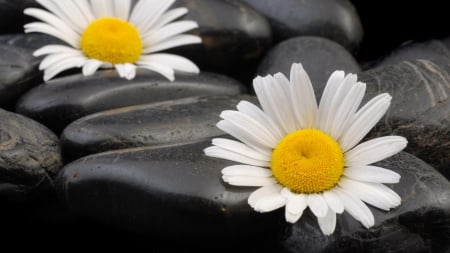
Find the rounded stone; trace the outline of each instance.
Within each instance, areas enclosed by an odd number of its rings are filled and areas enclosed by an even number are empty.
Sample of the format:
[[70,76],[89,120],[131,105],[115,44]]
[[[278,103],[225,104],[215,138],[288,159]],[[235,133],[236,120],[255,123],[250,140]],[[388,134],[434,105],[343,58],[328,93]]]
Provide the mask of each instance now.
[[243,0],[243,1],[268,18],[273,30],[275,41],[281,41],[292,37],[303,36],[318,36],[330,39],[342,45],[351,52],[356,52],[363,38],[363,29],[357,12],[351,2],[346,0],[280,0],[276,1],[270,0]]
[[261,61],[258,67],[257,74],[263,76],[280,72],[289,78],[290,74],[290,69],[293,63],[301,63],[311,79],[317,98],[320,98],[329,76],[336,70],[342,70],[348,73],[356,73],[360,71],[360,67],[352,55],[344,48],[340,45],[330,40],[318,37],[302,36],[283,41],[272,48]]

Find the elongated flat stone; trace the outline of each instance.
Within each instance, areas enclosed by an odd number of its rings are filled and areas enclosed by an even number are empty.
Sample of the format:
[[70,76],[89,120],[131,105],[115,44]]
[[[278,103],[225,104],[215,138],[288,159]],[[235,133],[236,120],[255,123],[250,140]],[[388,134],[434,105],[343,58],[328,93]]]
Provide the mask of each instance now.
[[67,165],[59,175],[56,184],[59,193],[69,210],[103,223],[150,236],[155,234],[163,238],[207,244],[221,242],[225,237],[229,243],[243,238],[247,241],[275,238],[278,230],[285,226],[283,213],[275,212],[264,215],[254,212],[247,203],[247,198],[254,188],[230,187],[221,181],[221,168],[234,163],[225,160],[206,157],[203,153],[203,149],[210,145],[210,140],[204,142],[185,145],[176,145],[159,148],[138,148],[108,152],[79,159]]
[[80,74],[65,77],[52,80],[33,89],[23,96],[16,106],[16,111],[37,120],[58,133],[69,123],[83,116],[105,110],[135,105],[158,102],[181,98],[211,95],[234,95],[245,92],[245,87],[237,81],[221,75],[203,72],[198,75],[177,75],[176,80],[172,82],[157,74],[143,70],[137,74],[136,78],[130,81],[119,77],[115,70],[105,70],[88,77],[84,77]]
[[220,119],[220,113],[224,110],[233,110],[240,100],[254,101],[256,97],[245,95],[237,96],[220,96],[198,97],[174,100],[152,104],[133,106],[105,111],[90,115],[79,119],[68,125],[64,130],[61,136],[62,145],[66,158],[72,159],[91,154],[117,149],[146,146],[154,146],[190,142],[217,136],[224,133],[215,126]]

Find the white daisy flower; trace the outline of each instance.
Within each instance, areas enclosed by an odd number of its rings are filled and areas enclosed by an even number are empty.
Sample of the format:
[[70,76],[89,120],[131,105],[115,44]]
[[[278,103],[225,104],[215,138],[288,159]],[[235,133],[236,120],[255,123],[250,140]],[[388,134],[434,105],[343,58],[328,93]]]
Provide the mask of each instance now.
[[35,0],[49,11],[36,8],[26,8],[23,13],[43,21],[30,23],[24,26],[26,33],[33,32],[44,33],[56,37],[69,45],[47,45],[34,52],[35,56],[46,55],[38,68],[44,71],[44,80],[48,81],[62,71],[76,67],[82,68],[83,75],[93,75],[99,67],[108,68],[114,67],[122,78],[133,79],[136,73],[136,68],[144,68],[157,72],[173,81],[175,70],[194,73],[198,73],[199,69],[194,63],[183,57],[176,55],[156,52],[183,45],[201,43],[201,37],[182,33],[198,27],[197,23],[193,21],[183,21],[171,22],[188,12],[187,8],[177,8],[167,11],[176,0],[139,0],[131,10],[131,0]]
[[389,136],[377,138],[358,144],[386,112],[390,104],[391,96],[387,94],[378,95],[365,105],[358,109],[365,92],[366,84],[357,81],[356,75],[346,75],[341,71],[334,72],[329,79],[318,107],[310,79],[300,64],[293,64],[289,81],[282,73],[255,78],[253,83],[256,94],[263,110],[246,101],[241,101],[237,106],[237,111],[223,111],[221,115],[222,120],[217,124],[219,128],[240,141],[218,138],[212,140],[213,146],[204,149],[206,155],[242,163],[224,168],[222,172],[223,180],[231,185],[260,187],[249,196],[248,203],[257,212],[268,212],[285,206],[285,217],[288,222],[293,223],[297,222],[307,206],[318,219],[319,226],[325,235],[333,234],[336,224],[336,214],[345,210],[367,228],[374,226],[374,216],[364,202],[387,211],[401,204],[401,199],[397,194],[383,183],[399,183],[400,175],[388,169],[370,165],[399,152],[406,147],[407,140],[399,136]]

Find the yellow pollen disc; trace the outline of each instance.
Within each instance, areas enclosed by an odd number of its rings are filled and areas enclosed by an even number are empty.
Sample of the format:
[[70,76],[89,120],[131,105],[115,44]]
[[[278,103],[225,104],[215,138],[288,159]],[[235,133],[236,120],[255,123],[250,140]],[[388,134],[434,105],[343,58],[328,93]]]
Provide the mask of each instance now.
[[95,59],[114,64],[133,63],[139,59],[142,51],[142,41],[138,30],[130,23],[118,18],[110,17],[102,17],[92,22],[84,31],[81,37],[81,49],[85,55],[89,58]]
[[344,165],[344,155],[338,143],[322,131],[314,129],[303,129],[294,132],[284,137],[275,148],[272,155],[271,165],[271,169],[275,178],[279,183],[293,192],[298,193],[317,193],[325,191],[334,187],[338,182],[343,173]]

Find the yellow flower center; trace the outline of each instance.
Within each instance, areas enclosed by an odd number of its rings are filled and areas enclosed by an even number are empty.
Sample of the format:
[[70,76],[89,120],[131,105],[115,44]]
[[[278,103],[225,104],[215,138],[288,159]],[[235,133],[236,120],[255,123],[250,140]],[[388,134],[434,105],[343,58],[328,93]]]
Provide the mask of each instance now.
[[293,192],[298,193],[317,193],[325,191],[335,186],[338,182],[343,173],[344,167],[344,155],[338,143],[322,131],[314,129],[303,129],[294,132],[283,138],[275,148],[272,155],[271,168],[274,176],[279,183]]
[[92,22],[84,31],[81,37],[81,49],[86,56],[90,58],[95,59],[114,64],[133,63],[139,59],[142,51],[142,41],[138,30],[130,23],[118,18],[110,17],[102,17]]

